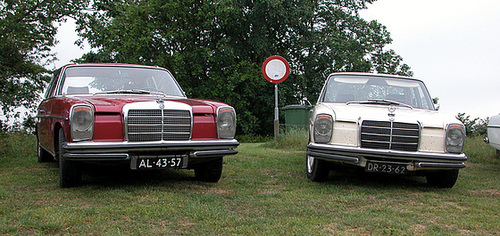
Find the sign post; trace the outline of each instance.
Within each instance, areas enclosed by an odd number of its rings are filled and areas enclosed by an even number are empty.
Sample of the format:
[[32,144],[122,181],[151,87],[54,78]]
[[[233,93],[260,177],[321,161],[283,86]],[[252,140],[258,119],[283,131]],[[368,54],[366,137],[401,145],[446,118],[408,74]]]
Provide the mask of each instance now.
[[279,132],[279,119],[278,96],[278,84],[282,82],[287,78],[290,73],[290,68],[288,62],[284,58],[280,56],[275,55],[266,59],[263,64],[262,68],[262,72],[266,80],[270,82],[275,84],[275,100],[274,131],[274,138],[277,139]]
[[276,140],[279,135],[279,116],[278,99],[278,84],[275,84],[275,107],[274,112],[275,110],[274,123],[274,137]]

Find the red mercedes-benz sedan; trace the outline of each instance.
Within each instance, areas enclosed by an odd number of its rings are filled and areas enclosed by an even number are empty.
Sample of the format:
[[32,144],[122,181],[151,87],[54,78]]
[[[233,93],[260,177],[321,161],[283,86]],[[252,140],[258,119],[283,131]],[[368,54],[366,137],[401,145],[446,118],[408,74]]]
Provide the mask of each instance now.
[[223,156],[236,154],[239,142],[234,139],[236,124],[235,110],[229,105],[219,102],[197,99],[188,99],[170,72],[162,67],[122,64],[73,64],[64,66],[55,72],[38,109],[36,128],[38,141],[38,162],[59,161],[60,186],[64,188],[81,185],[82,173],[88,165],[81,165],[85,162],[105,163],[112,168],[114,164],[127,163],[134,170],[144,170],[174,168],[179,169],[193,169],[198,180],[216,182],[221,178]]

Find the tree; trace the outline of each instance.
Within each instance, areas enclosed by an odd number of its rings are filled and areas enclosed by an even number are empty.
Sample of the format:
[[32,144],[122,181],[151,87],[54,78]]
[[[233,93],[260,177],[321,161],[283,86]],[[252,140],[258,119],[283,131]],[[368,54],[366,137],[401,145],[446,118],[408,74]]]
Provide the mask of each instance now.
[[479,118],[470,119],[470,115],[466,115],[465,113],[458,113],[456,117],[459,120],[464,124],[466,131],[466,135],[469,136],[473,134],[474,128],[475,125]]
[[489,117],[487,117],[483,119],[481,119],[478,117],[472,119],[471,120],[470,115],[466,115],[466,113],[458,113],[456,116],[457,119],[461,121],[464,125],[466,130],[466,135],[469,136],[480,136],[478,135],[486,136],[487,134],[487,126],[489,121]]
[[73,15],[78,12],[82,8],[84,0],[77,1],[67,0],[45,0],[35,1],[13,0],[0,0],[0,104],[2,114],[8,117],[16,116],[13,112],[16,107],[24,106],[29,109],[34,108],[39,97],[39,92],[43,90],[45,83],[48,79],[47,70],[43,67],[55,58],[50,52],[51,48],[55,43],[55,37],[57,30],[57,23],[64,21],[64,17]]
[[288,59],[292,68],[291,76],[280,85],[280,106],[299,103],[305,97],[311,101],[316,100],[327,74],[338,71],[379,72],[410,75],[409,66],[402,63],[402,58],[393,51],[385,51],[383,47],[391,42],[390,36],[385,27],[375,21],[368,22],[359,17],[358,11],[364,8],[374,0],[258,0],[182,0],[178,1],[162,0],[127,0],[117,1],[103,0],[93,4],[94,11],[85,13],[77,22],[80,34],[95,51],[83,56],[80,62],[119,62],[160,65],[171,70],[190,97],[199,97],[223,101],[235,107],[238,113],[239,133],[272,134],[274,86],[263,79],[260,70],[263,60],[272,55],[281,55]]
[[485,117],[487,118],[479,119],[474,127],[474,133],[475,135],[486,136],[488,135],[487,130],[489,121],[489,117]]

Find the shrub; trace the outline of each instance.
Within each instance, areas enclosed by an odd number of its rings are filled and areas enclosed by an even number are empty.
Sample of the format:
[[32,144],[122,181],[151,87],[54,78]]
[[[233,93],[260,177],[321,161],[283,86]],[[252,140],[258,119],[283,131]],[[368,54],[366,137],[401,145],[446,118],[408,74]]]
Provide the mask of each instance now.
[[483,119],[477,118],[472,119],[471,120],[470,115],[466,115],[465,113],[458,113],[456,117],[458,119],[463,123],[466,129],[466,132],[467,136],[478,136],[480,135],[485,136],[487,133],[487,126],[489,119],[489,117]]
[[11,158],[28,157],[34,155],[36,152],[36,138],[33,134],[29,134],[25,131],[14,131],[4,132],[0,131],[0,158]]

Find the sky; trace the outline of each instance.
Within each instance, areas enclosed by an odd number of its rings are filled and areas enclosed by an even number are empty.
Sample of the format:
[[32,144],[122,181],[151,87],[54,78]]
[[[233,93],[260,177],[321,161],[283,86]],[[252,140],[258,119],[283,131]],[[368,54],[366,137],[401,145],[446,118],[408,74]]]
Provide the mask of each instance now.
[[[360,15],[367,20],[376,20],[387,27],[393,41],[387,48],[395,50],[411,68],[414,73],[414,77],[424,81],[432,97],[439,97],[440,112],[455,116],[459,113],[465,113],[472,118],[486,118],[500,113],[500,74],[498,70],[500,66],[500,0],[477,0],[473,1],[457,0],[379,0],[368,6],[368,10],[361,10]],[[86,44],[82,49],[73,44],[78,38],[75,32],[73,21],[69,20],[58,29],[58,36],[59,43],[54,49],[59,60],[53,64],[53,68],[61,67],[91,49]]]
[[378,0],[360,13],[365,20],[376,20],[387,27],[393,41],[388,47],[395,50],[411,68],[414,73],[414,77],[423,80],[432,96],[439,97],[440,111],[454,115],[465,113],[472,118],[486,118],[500,113],[500,58],[500,0],[478,0],[474,1],[454,0]]

